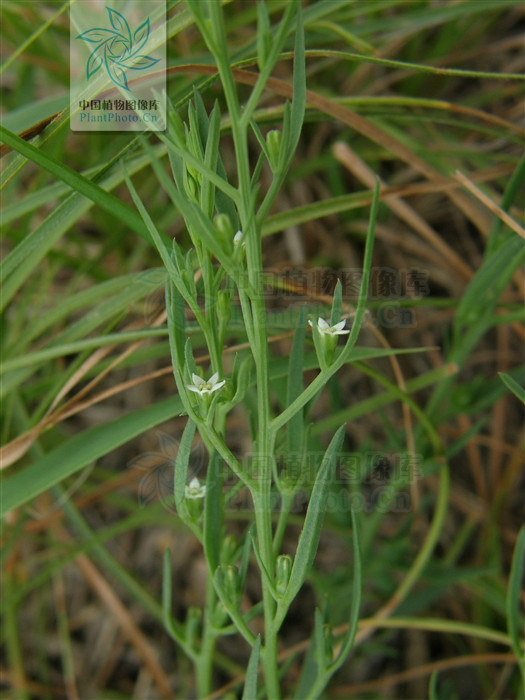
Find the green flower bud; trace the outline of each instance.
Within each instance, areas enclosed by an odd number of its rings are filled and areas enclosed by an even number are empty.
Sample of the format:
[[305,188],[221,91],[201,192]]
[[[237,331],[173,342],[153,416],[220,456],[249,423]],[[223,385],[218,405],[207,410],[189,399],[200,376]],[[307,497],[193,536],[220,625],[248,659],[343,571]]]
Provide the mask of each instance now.
[[282,134],[280,130],[272,130],[268,132],[266,139],[266,143],[269,155],[270,166],[273,172],[277,170],[279,166]]
[[185,188],[188,195],[193,201],[198,202],[198,187],[196,182],[191,175],[187,174],[185,178]]
[[325,657],[327,665],[331,664],[333,660],[333,636],[332,629],[330,624],[325,624],[323,627],[324,638],[325,642]]
[[219,320],[221,326],[227,326],[231,318],[232,296],[231,292],[228,290],[219,290],[218,294],[217,303],[217,316]]
[[239,546],[239,542],[236,536],[232,534],[228,534],[224,539],[221,546],[221,559],[224,563],[229,564],[235,561],[238,551]]
[[224,626],[228,619],[228,613],[224,605],[221,601],[218,601],[216,605],[212,615],[211,622],[214,628],[220,629]]
[[236,606],[239,604],[241,596],[240,587],[240,580],[238,568],[233,565],[221,565],[219,568],[219,579],[224,598],[229,605]]
[[283,596],[287,589],[291,573],[293,561],[290,555],[278,555],[276,563],[276,591],[278,595]]
[[214,219],[214,225],[217,232],[217,235],[223,249],[227,251],[231,251],[234,234],[234,230],[230,218],[225,214],[218,214]]
[[190,647],[192,647],[202,618],[202,610],[192,605],[188,610],[185,622],[184,634],[186,641]]

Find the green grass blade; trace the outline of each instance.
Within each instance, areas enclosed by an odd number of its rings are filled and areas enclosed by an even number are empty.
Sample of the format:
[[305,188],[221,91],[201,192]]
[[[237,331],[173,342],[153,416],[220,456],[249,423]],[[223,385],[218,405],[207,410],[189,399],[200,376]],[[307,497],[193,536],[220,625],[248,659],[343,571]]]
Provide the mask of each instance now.
[[522,527],[518,536],[513,556],[510,576],[506,603],[507,621],[507,626],[513,649],[519,660],[522,673],[523,680],[525,683],[525,630],[523,626],[523,616],[521,612],[521,596],[523,588],[523,579],[525,567],[525,526]]
[[500,378],[507,388],[525,405],[525,389],[509,375],[507,373],[499,372],[498,374]]
[[0,138],[4,143],[20,153],[64,182],[77,192],[85,196],[118,220],[123,222],[132,230],[151,243],[151,238],[141,218],[136,212],[114,195],[106,191],[92,181],[81,175],[48,154],[43,152],[0,125]]
[[175,396],[102,425],[91,428],[71,438],[25,468],[3,480],[0,512],[2,516],[14,508],[27,503],[33,498],[94,461],[140,434],[181,413],[183,409],[179,397]]

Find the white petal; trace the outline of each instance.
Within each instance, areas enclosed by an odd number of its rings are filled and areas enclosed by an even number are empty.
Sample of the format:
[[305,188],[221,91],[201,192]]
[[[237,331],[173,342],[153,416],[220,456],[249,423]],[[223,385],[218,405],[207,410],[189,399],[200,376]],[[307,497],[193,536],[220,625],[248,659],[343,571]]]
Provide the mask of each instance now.
[[344,328],[346,324],[346,320],[344,320],[332,326],[332,330],[335,332],[339,332],[340,331]]
[[225,380],[213,385],[209,391],[209,393],[211,393],[218,390],[224,386],[226,382]]
[[330,330],[330,327],[326,320],[319,318],[318,321],[318,327],[321,332],[326,332]]
[[200,389],[197,387],[193,385],[186,385],[186,388],[191,391],[197,393],[202,393]]
[[218,373],[216,372],[210,377],[209,382],[211,385],[215,385],[218,379]]
[[192,379],[196,387],[200,387],[202,385],[206,383],[201,377],[193,373],[192,374]]
[[199,479],[194,477],[190,482],[189,484],[189,488],[192,489],[198,489],[201,487]]

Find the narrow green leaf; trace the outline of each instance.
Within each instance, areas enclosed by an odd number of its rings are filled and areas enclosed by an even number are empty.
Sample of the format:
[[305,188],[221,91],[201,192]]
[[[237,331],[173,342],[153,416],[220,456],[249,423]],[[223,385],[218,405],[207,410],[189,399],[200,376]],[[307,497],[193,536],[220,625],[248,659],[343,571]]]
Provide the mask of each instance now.
[[324,675],[326,668],[326,643],[324,631],[325,622],[323,615],[320,610],[316,607],[314,617],[314,630],[313,641],[315,652],[315,658],[318,675]]
[[257,546],[257,543],[255,539],[252,534],[251,538],[253,550],[260,570],[263,578],[264,578],[267,585],[273,596],[276,601],[278,598],[270,574],[265,566]]
[[521,402],[525,404],[525,389],[512,377],[508,373],[499,372],[498,374],[500,378],[505,385]]
[[286,167],[287,167],[294,154],[301,136],[306,106],[306,79],[305,56],[305,46],[304,27],[301,4],[297,2],[296,27],[296,31],[294,53],[293,76],[293,96],[291,112],[291,130],[290,143]]
[[223,527],[222,462],[220,457],[215,450],[210,457],[207,473],[204,513],[203,540],[205,554],[209,569],[213,572],[220,563],[220,554],[223,537]]
[[13,358],[4,362],[0,368],[0,375],[14,370],[38,364],[48,360],[76,353],[82,350],[98,348],[105,346],[155,337],[163,337],[167,336],[167,330],[162,328],[154,329],[152,328],[139,331],[125,331],[92,338],[87,338],[82,340],[61,345],[54,346],[43,350]]
[[94,427],[72,437],[27,467],[10,476],[4,477],[2,485],[2,495],[0,507],[0,517],[13,509],[28,502],[33,498],[94,461],[135,437],[163,422],[181,414],[182,406],[179,396],[174,396],[153,405],[99,426]]
[[438,671],[434,671],[430,676],[429,685],[429,700],[440,700],[440,697],[438,689]]
[[[77,192],[70,196],[50,213],[39,226],[23,239],[1,264],[0,280],[3,286],[0,304],[0,309],[4,308],[47,253],[79,218],[92,207],[93,202]],[[100,185],[104,190],[110,190],[117,186],[125,178],[120,170],[104,177],[108,169],[104,165],[93,177],[93,181]],[[129,162],[127,166],[130,174],[140,171],[148,162],[144,155]],[[119,155],[125,155],[122,150]]]
[[[217,168],[219,153],[220,131],[220,110],[216,102],[210,114],[208,125],[206,145],[204,159],[205,166],[215,173]],[[202,209],[211,220],[214,212],[215,196],[215,187],[208,178],[203,178],[201,189],[201,196],[200,203]]]
[[261,642],[261,637],[258,635],[253,646],[246,672],[245,683],[242,696],[242,700],[257,700],[257,682],[259,661]]
[[169,548],[164,551],[163,564],[162,591],[162,611],[164,627],[172,638],[178,643],[191,658],[195,659],[196,655],[191,651],[193,651],[186,643],[186,641],[174,621],[171,613],[172,597],[172,584],[171,579],[172,575],[171,568],[171,552]]
[[123,222],[147,241],[151,243],[151,238],[143,222],[136,212],[114,195],[106,191],[96,184],[57,160],[53,157],[43,152],[0,125],[0,136],[1,140],[15,150],[52,174],[67,184],[75,191],[85,196],[118,220]]
[[342,309],[342,287],[341,282],[338,278],[334,292],[332,307],[331,312],[331,316],[330,325],[333,325],[341,321]]
[[195,435],[196,426],[194,422],[188,418],[180,443],[175,461],[174,470],[174,498],[178,513],[183,521],[187,523],[191,522],[191,520],[186,501],[185,492],[187,484],[187,478],[188,468],[194,435]]
[[311,495],[303,528],[300,536],[287,590],[284,598],[287,604],[290,604],[297,594],[304,582],[311,568],[316,554],[325,512],[325,497],[329,478],[333,472],[336,456],[340,449],[343,442],[345,431],[345,424],[338,429],[325,452]]
[[351,651],[357,631],[361,604],[362,584],[362,566],[360,548],[360,539],[358,525],[358,517],[353,507],[351,510],[352,523],[353,555],[353,575],[351,601],[350,618],[347,630],[337,658],[329,669],[330,676],[338,670],[343,664]]
[[522,263],[525,258],[525,241],[517,236],[513,236],[502,244],[493,254],[488,255],[480,268],[470,283],[458,306],[454,325],[457,334],[461,335],[461,328],[466,325],[479,325],[490,316],[500,296],[510,281],[515,271]]
[[523,581],[525,566],[525,526],[523,526],[519,533],[514,551],[509,582],[506,607],[507,611],[507,626],[513,649],[520,662],[523,674],[523,679],[525,682],[525,652],[523,645],[525,641],[525,637],[523,624],[523,616],[521,612],[521,596],[523,588]]
[[[303,390],[304,353],[306,336],[305,309],[304,305],[301,310],[290,354],[287,388],[287,396],[286,401],[288,407],[298,397]],[[303,411],[299,410],[291,419],[287,425],[287,437],[288,453],[291,455],[298,455],[302,452],[303,446],[304,428]]]
[[[525,186],[525,155],[520,161],[514,172],[510,178],[506,186],[501,203],[501,207],[504,211],[508,211],[518,194],[524,190]],[[515,233],[506,226],[499,217],[495,216],[489,235],[487,243],[487,254],[492,254],[503,242],[509,238],[514,237]]]

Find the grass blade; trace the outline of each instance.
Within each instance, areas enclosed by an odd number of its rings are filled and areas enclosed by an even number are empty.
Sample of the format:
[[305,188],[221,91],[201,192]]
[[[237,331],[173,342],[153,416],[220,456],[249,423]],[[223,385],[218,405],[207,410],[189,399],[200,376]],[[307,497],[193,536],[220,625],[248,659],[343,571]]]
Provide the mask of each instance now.
[[138,435],[175,416],[182,412],[182,405],[179,397],[175,396],[102,425],[91,428],[71,438],[14,475],[5,478],[2,485],[2,497],[0,507],[0,516],[4,515],[14,508],[26,503],[41,493]]
[[106,191],[92,181],[81,175],[48,154],[43,152],[0,125],[0,137],[2,141],[67,184],[75,191],[85,196],[120,221],[124,223],[146,240],[151,243],[151,238],[141,218],[136,212],[114,195]]
[[499,372],[498,374],[500,378],[507,388],[525,405],[525,389],[520,385],[507,373]]

